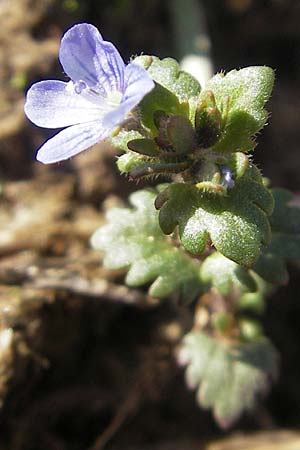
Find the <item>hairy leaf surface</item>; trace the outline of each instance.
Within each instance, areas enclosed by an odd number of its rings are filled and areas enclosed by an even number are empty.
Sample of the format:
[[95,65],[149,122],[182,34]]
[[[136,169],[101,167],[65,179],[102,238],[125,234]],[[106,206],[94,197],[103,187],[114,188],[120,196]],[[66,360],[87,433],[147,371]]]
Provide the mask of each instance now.
[[199,82],[190,74],[180,69],[180,66],[176,60],[172,58],[166,58],[161,60],[157,57],[153,57],[153,61],[148,70],[148,72],[153,79],[155,81],[163,86],[172,92],[178,97],[180,101],[188,101],[191,97],[196,96],[200,93],[201,89]]
[[255,292],[257,288],[257,285],[254,279],[250,274],[248,269],[235,263],[234,261],[228,259],[218,252],[214,252],[205,259],[201,266],[200,272],[201,280],[205,283],[207,283],[216,288],[222,295],[226,296],[234,292],[238,292],[242,294],[246,292]]
[[241,70],[233,70],[226,74],[222,73],[215,75],[212,79],[208,81],[200,97],[205,95],[205,91],[212,91],[215,97],[217,106],[222,113],[222,117],[225,123],[222,135],[218,142],[214,147],[215,150],[228,152],[237,151],[250,151],[255,145],[253,137],[267,122],[268,114],[264,107],[271,94],[274,82],[274,72],[271,68],[263,66],[242,68]]
[[149,190],[144,190],[130,195],[130,202],[134,208],[115,208],[107,212],[107,224],[99,228],[92,237],[92,246],[105,252],[104,263],[107,267],[114,269],[123,268],[127,270],[126,283],[130,286],[140,286],[145,284],[152,283],[149,289],[149,294],[160,299],[166,297],[177,291],[186,302],[193,299],[197,293],[200,285],[199,272],[199,264],[174,245],[174,241],[162,233],[158,223],[158,213],[154,207],[154,202],[157,192]]
[[285,189],[272,189],[275,202],[274,212],[270,218],[270,222],[272,231],[272,239],[270,245],[265,249],[253,269],[262,277],[268,281],[275,284],[286,284],[288,281],[288,274],[286,266],[286,261],[300,260],[300,199]]
[[171,234],[177,225],[179,226],[179,235],[186,250],[195,255],[201,254],[206,248],[210,240],[217,250],[228,258],[240,264],[248,267],[254,264],[258,257],[262,246],[270,243],[270,227],[267,215],[272,214],[273,204],[273,199],[269,190],[263,185],[258,176],[257,171],[254,167],[248,170],[247,174],[236,181],[235,187],[228,192],[228,196],[218,196],[200,191],[193,185],[181,183],[176,183],[169,185],[166,191],[161,194],[164,199],[159,216],[160,225],[165,234]]
[[193,331],[185,336],[178,357],[180,363],[186,365],[186,382],[192,388],[197,388],[197,400],[202,407],[212,409],[216,420],[224,428],[231,426],[240,416],[243,412],[254,407],[257,396],[265,394],[268,390],[271,381],[276,377],[278,360],[277,352],[272,345],[265,337],[250,343],[238,343],[234,344],[218,340],[198,331]]

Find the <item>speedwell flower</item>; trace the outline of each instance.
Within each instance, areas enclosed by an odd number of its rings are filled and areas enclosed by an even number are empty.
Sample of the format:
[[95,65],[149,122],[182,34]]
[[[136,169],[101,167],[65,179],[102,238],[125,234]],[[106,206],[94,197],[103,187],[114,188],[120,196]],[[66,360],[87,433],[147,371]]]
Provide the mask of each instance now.
[[74,26],[65,33],[61,41],[59,56],[62,67],[72,81],[66,82],[55,80],[42,81],[34,84],[28,91],[25,106],[25,112],[28,118],[36,125],[47,128],[66,128],[47,141],[39,150],[36,159],[45,164],[57,162],[71,157],[77,154],[109,136],[117,125],[121,124],[129,113],[155,85],[145,69],[133,63],[125,65],[118,51],[111,42],[104,41],[98,30],[92,25],[83,23]]

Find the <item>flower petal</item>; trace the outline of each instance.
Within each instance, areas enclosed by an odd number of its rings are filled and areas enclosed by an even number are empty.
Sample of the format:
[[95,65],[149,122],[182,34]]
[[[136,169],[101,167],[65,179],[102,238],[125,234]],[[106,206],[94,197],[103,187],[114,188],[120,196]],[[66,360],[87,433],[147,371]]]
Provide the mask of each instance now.
[[123,98],[121,104],[112,111],[106,114],[103,120],[104,125],[114,126],[121,123],[125,118],[126,114],[132,110],[143,98],[147,94],[155,87],[154,83],[145,69],[133,63],[129,63],[125,69],[125,89]]
[[101,119],[107,110],[106,102],[99,99],[99,103],[93,103],[84,98],[83,96],[74,92],[73,86],[73,82],[67,83],[56,80],[48,80],[36,83],[31,87],[27,93],[26,101],[24,109],[27,116],[32,122],[39,126],[47,128],[59,128]]
[[110,134],[111,130],[110,128],[104,128],[102,122],[96,121],[85,124],[81,124],[72,126],[63,130],[47,141],[39,150],[36,157],[37,160],[45,164],[58,162],[69,158],[87,149],[101,140],[105,139]]
[[74,26],[67,31],[62,38],[60,50],[59,54],[59,58],[64,70],[73,81],[84,81],[90,87],[98,87],[100,95],[106,95],[109,91],[114,90],[122,91],[124,82],[124,63],[118,51],[111,42],[104,41],[97,28],[90,24],[83,23]]

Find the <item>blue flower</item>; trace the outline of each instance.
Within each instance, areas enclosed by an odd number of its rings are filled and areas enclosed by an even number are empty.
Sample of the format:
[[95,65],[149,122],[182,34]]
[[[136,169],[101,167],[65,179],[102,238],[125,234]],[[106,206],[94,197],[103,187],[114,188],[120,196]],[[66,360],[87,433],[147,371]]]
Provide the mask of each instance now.
[[52,80],[42,81],[34,84],[28,91],[25,106],[25,112],[28,118],[36,125],[47,128],[65,128],[44,144],[37,153],[37,160],[46,164],[64,160],[77,154],[111,135],[115,127],[123,122],[127,115],[142,99],[146,94],[154,88],[154,83],[145,69],[133,63],[126,66],[118,51],[112,43],[103,40],[98,30],[92,25],[83,23],[74,26],[65,33],[61,41],[59,56],[62,67],[71,80],[67,82]]

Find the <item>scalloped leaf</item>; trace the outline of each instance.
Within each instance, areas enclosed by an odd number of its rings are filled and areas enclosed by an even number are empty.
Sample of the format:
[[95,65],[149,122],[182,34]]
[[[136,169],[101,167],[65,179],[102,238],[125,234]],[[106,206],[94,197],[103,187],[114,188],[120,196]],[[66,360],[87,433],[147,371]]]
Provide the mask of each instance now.
[[105,252],[104,263],[107,267],[114,269],[124,268],[128,270],[125,282],[130,286],[141,286],[145,284],[152,283],[149,289],[149,295],[158,298],[165,298],[178,291],[185,302],[194,299],[200,289],[199,264],[173,244],[171,239],[163,234],[158,223],[158,213],[154,207],[154,201],[157,194],[154,190],[143,190],[130,195],[130,202],[134,208],[113,208],[107,212],[107,224],[99,228],[92,237],[92,246]]
[[164,233],[168,234],[172,233],[177,225],[179,226],[179,233],[181,241],[186,250],[195,255],[201,254],[206,248],[210,239],[217,250],[228,258],[244,266],[249,267],[253,265],[259,256],[262,246],[270,242],[271,235],[269,222],[267,216],[271,214],[273,209],[273,198],[270,192],[258,179],[258,171],[252,166],[244,176],[238,179],[234,188],[228,191],[228,196],[217,196],[210,193],[204,193],[200,191],[193,185],[181,183],[175,183],[168,186],[167,190],[159,196],[156,204],[160,206],[159,222]]
[[214,252],[205,259],[202,264],[200,270],[200,278],[207,290],[214,286],[222,296],[234,296],[236,303],[236,309],[243,310],[252,311],[260,314],[264,312],[265,306],[265,297],[271,293],[270,285],[252,271],[236,263],[217,252]]
[[226,296],[233,292],[238,292],[241,294],[248,292],[254,292],[257,290],[257,286],[256,282],[248,269],[235,263],[218,252],[214,252],[203,261],[200,271],[200,277],[203,283],[205,283],[215,287],[223,296]]
[[186,72],[181,70],[178,62],[172,58],[159,59],[158,57],[142,55],[134,59],[133,62],[138,63],[146,67],[153,80],[160,84],[173,93],[179,98],[180,102],[184,101],[188,101],[191,97],[199,95],[201,88],[200,84],[193,76]]
[[264,107],[271,94],[274,82],[274,72],[271,68],[263,66],[256,66],[240,69],[242,70],[233,70],[226,74],[219,73],[206,83],[205,90],[201,93],[200,98],[205,97],[207,91],[212,91],[215,97],[217,106],[222,113],[222,117],[224,121],[224,128],[220,138],[213,148],[218,151],[232,152],[235,151],[248,151],[254,148],[255,144],[253,138],[266,123],[268,118],[268,114]]
[[215,418],[221,427],[228,428],[239,418],[244,411],[252,409],[255,405],[257,396],[263,395],[268,391],[270,383],[276,378],[278,369],[278,356],[276,350],[265,337],[249,343],[232,343],[218,340],[198,331],[192,331],[184,337],[178,357],[179,362],[183,365],[187,365],[186,374],[187,385],[192,388],[197,388],[197,399],[201,407],[212,409]]
[[288,274],[286,265],[287,261],[300,260],[300,198],[295,196],[285,189],[272,189],[275,202],[274,212],[270,218],[270,222],[272,231],[272,239],[270,245],[265,249],[254,267],[254,269],[261,277],[274,284],[286,284],[288,281]]

